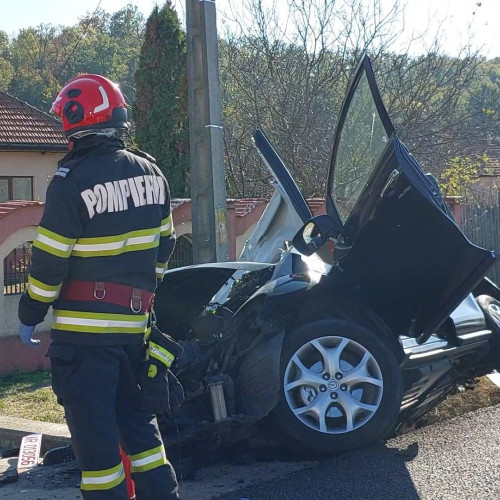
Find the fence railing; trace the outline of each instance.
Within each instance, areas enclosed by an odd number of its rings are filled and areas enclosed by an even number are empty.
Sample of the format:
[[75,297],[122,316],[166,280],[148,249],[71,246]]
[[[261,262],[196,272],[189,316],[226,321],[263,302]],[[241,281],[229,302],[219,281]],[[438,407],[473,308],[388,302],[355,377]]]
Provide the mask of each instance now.
[[4,275],[4,295],[10,295],[22,293],[27,287],[28,278],[32,252],[32,242],[27,242],[16,248],[5,257],[3,265]]
[[188,238],[182,236],[177,239],[175,248],[170,259],[168,263],[168,269],[172,269],[180,267],[187,266],[193,264],[193,258],[192,245]]
[[[8,295],[19,294],[26,290],[31,261],[32,249],[32,242],[27,242],[16,248],[5,258],[3,263],[4,277],[4,295]],[[181,236],[177,241],[176,246],[168,265],[169,269],[190,265],[193,263],[192,245],[188,238]]]
[[[474,243],[486,249],[500,253],[500,206],[472,205],[463,205],[461,212],[461,227],[467,237]],[[498,284],[500,284],[500,263],[497,262],[488,273],[488,277]]]

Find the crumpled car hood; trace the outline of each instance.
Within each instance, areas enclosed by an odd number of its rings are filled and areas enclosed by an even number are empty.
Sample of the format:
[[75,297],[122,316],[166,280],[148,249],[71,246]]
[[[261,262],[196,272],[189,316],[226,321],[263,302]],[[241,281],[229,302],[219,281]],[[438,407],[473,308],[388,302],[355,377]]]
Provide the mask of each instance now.
[[209,263],[184,267],[167,271],[161,284],[158,285],[155,295],[155,311],[159,326],[167,333],[187,333],[191,327],[193,319],[199,316],[218,290],[228,281],[235,272],[240,270],[249,271],[255,271],[269,267],[270,263],[240,262],[223,262],[221,263]]

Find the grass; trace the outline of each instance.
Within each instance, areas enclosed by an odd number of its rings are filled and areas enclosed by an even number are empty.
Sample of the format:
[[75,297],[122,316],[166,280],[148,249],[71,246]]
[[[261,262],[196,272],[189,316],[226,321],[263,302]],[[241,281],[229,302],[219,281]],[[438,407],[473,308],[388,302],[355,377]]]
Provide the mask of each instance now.
[[[50,372],[46,371],[38,371],[31,373],[15,373],[0,377],[0,414],[29,419],[49,422],[64,423],[64,415],[62,407],[57,404],[56,398],[52,391]],[[450,397],[427,415],[421,424],[425,425],[446,420],[480,408],[491,406],[500,403],[500,390],[485,377],[479,379],[474,390],[467,390]]]
[[64,423],[64,414],[62,406],[58,405],[56,398],[51,387],[51,377],[49,371],[39,371],[31,373],[22,373],[18,372],[0,377],[0,414],[34,420],[49,422],[60,423]]
[[473,390],[465,390],[449,397],[426,416],[421,424],[425,425],[447,420],[449,419],[477,409],[492,406],[500,403],[500,389],[495,386],[487,377],[482,377],[478,379]]

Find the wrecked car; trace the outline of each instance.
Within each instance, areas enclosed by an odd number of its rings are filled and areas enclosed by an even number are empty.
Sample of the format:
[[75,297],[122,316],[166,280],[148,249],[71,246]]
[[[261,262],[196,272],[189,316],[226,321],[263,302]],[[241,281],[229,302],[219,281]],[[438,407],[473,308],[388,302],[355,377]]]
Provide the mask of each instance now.
[[471,243],[455,223],[433,178],[426,174],[399,139],[381,99],[368,56],[363,56],[345,97],[333,143],[326,193],[326,214],[313,217],[306,202],[274,148],[259,129],[253,137],[256,148],[273,175],[276,191],[238,261],[189,266],[168,271],[156,294],[155,307],[159,328],[176,338],[185,348],[175,370],[187,394],[179,415],[172,420],[162,417],[162,431],[167,447],[212,449],[233,445],[259,435],[271,436],[284,446],[318,454],[329,454],[361,447],[401,429],[413,426],[459,387],[498,368],[500,343],[500,288],[484,277],[498,256]]

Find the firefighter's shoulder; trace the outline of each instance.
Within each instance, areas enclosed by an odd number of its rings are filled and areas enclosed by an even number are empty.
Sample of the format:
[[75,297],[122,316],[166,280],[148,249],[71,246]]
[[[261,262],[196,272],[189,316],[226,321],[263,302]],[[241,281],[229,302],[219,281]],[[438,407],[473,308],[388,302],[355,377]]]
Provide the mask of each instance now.
[[140,157],[144,158],[153,164],[156,163],[156,159],[154,157],[143,151],[135,148],[126,148],[126,151]]
[[65,161],[60,162],[58,167],[54,175],[53,179],[60,181],[65,180],[74,168],[78,166],[82,161],[83,157],[78,157],[80,158],[75,158]]

